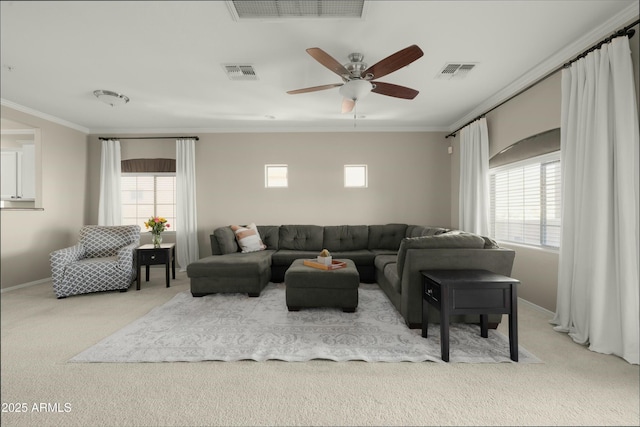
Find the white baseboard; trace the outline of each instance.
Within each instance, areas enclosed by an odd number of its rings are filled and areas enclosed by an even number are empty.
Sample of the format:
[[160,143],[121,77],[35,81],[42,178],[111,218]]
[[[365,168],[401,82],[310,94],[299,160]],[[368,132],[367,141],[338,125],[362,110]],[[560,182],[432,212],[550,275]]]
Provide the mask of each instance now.
[[0,293],[3,293],[15,290],[32,286],[49,282],[51,281],[51,277],[47,278],[46,278],[26,283],[10,287],[0,289]]
[[531,308],[544,314],[551,316],[551,317],[555,316],[555,313],[547,309],[519,297],[518,296],[519,303],[526,305]]
[[[49,278],[46,278],[30,282],[29,282],[14,286],[0,289],[0,293],[3,293],[15,290],[32,286],[37,285],[48,282],[52,281],[51,277],[47,277]],[[152,265],[151,268],[165,268],[165,266],[163,265]]]

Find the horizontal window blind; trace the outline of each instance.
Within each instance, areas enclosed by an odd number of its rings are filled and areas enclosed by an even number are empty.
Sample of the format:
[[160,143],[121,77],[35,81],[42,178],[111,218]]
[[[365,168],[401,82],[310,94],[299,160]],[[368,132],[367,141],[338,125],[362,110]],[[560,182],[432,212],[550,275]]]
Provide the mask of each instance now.
[[559,152],[504,166],[490,170],[490,233],[493,238],[499,240],[531,245],[559,248],[560,243],[561,193]]
[[178,226],[176,219],[176,178],[174,174],[148,174],[141,173],[137,174],[122,174],[121,182],[122,223],[126,225],[140,225],[142,232],[146,231],[144,224],[150,217],[157,216],[166,218],[170,226],[169,231],[176,231]]

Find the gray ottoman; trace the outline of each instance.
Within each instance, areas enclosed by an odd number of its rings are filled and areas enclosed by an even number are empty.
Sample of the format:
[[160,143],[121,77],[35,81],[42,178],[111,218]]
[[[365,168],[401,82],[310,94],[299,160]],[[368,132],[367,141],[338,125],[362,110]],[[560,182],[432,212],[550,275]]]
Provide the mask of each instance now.
[[304,266],[302,258],[294,261],[285,273],[286,303],[289,311],[297,311],[302,308],[319,307],[334,307],[341,308],[345,312],[355,312],[358,302],[359,274],[353,261],[346,259],[340,259],[348,265],[338,270],[322,270],[311,267]]

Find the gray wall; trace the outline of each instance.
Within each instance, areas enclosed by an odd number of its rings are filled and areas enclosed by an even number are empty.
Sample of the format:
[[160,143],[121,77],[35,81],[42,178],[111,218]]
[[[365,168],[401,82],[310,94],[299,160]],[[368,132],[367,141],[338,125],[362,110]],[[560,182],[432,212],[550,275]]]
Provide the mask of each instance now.
[[[486,115],[489,132],[489,153],[490,157],[517,141],[544,131],[560,127],[561,89],[561,74],[557,73]],[[550,311],[556,311],[556,294],[558,286],[558,251],[500,242],[501,246],[516,250],[516,256],[513,266],[512,276],[518,279],[522,284],[518,290],[519,296]],[[451,222],[457,226],[458,222],[458,205],[460,162],[459,137],[455,137],[453,143],[454,149],[451,172],[452,197]]]
[[[517,141],[544,131],[560,127],[561,93],[561,73],[559,72],[491,112],[487,116],[490,145],[490,156]],[[555,313],[558,279],[559,252],[506,243],[500,243],[517,251],[512,276],[518,278],[522,284],[519,290],[519,296]],[[455,228],[458,224],[459,166],[459,137],[447,139],[453,147],[451,175],[452,197],[451,222]],[[630,41],[635,70],[636,92],[640,100],[639,70],[638,61],[640,56],[638,26],[636,26],[636,35]]]
[[54,250],[76,244],[79,228],[87,222],[87,134],[2,106],[1,117],[28,125],[41,130],[42,180],[42,206],[45,210],[32,210],[18,211],[0,210],[0,252],[1,276],[0,287],[5,288],[35,281],[50,277],[49,253]]
[[[560,126],[561,90],[561,73],[557,73],[488,114],[487,121],[490,144],[490,157],[506,147],[522,139]],[[516,251],[512,276],[520,280],[522,284],[519,289],[519,296],[550,311],[555,311],[557,286],[558,252],[554,251],[500,242],[501,246],[508,247]],[[452,158],[452,215],[451,222],[458,227],[459,165],[459,135],[451,141],[454,151]]]
[[[511,144],[529,136],[555,128],[560,127],[561,113],[561,74],[557,73],[528,91],[487,115],[487,119],[491,143],[490,157]],[[555,311],[556,305],[559,252],[551,250],[534,248],[528,246],[503,244],[517,251],[512,275],[520,280],[522,284],[519,289],[519,296],[525,299],[551,311]]]
[[[457,138],[445,140],[442,133],[285,133],[249,134],[203,134],[197,145],[197,187],[200,250],[203,257],[210,253],[208,236],[215,227],[236,223],[254,222],[261,224],[306,223],[332,225],[400,222],[457,227],[458,221],[458,189],[459,163]],[[96,224],[99,188],[100,146],[97,135],[87,137],[81,132],[2,106],[1,116],[41,129],[42,142],[43,211],[0,211],[1,289],[51,277],[48,255],[51,251],[74,244],[81,225]],[[488,115],[492,154],[525,137],[560,125],[560,75],[557,74],[505,104]],[[555,252],[512,246],[517,252],[513,275],[523,282],[520,293],[523,298],[550,310],[555,311],[558,256]],[[176,156],[172,140],[122,141],[122,158]],[[289,189],[264,189],[263,184],[263,164],[268,163],[289,163],[291,182]],[[342,164],[365,163],[369,165],[369,188],[361,190],[342,188]],[[639,35],[630,40],[635,69],[637,92],[640,96],[638,76]],[[455,148],[452,157],[446,154],[447,141]],[[166,239],[171,242],[174,237],[167,233]]]
[[[449,185],[450,165],[443,133],[381,133],[240,133],[198,134],[200,140],[196,144],[197,199],[198,231],[201,257],[210,254],[209,236],[215,228],[232,224],[309,224],[328,225],[351,224],[378,224],[394,222],[449,226],[451,189]],[[171,140],[121,140],[122,158],[151,157],[175,157],[175,142]],[[91,174],[90,186],[91,223],[97,220],[97,196],[99,188],[99,165],[100,153],[98,136],[91,136],[89,158]],[[344,164],[368,164],[368,189],[345,189],[343,185],[343,168]],[[289,168],[289,188],[264,188],[264,164],[287,164]]]

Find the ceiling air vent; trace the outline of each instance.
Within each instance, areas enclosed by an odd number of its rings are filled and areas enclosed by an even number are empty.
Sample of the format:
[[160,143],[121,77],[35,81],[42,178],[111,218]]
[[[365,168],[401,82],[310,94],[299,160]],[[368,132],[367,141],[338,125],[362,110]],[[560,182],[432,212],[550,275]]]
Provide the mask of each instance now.
[[448,80],[453,79],[461,79],[465,78],[468,73],[478,64],[475,63],[447,63],[440,71],[436,76],[436,78]]
[[245,81],[250,80],[259,80],[252,65],[247,65],[223,64],[223,67],[226,73],[230,80],[241,80]]
[[362,19],[365,6],[365,0],[228,0],[226,2],[232,16],[237,21],[244,21],[254,19],[278,20],[308,18],[332,18],[336,19],[353,18]]

